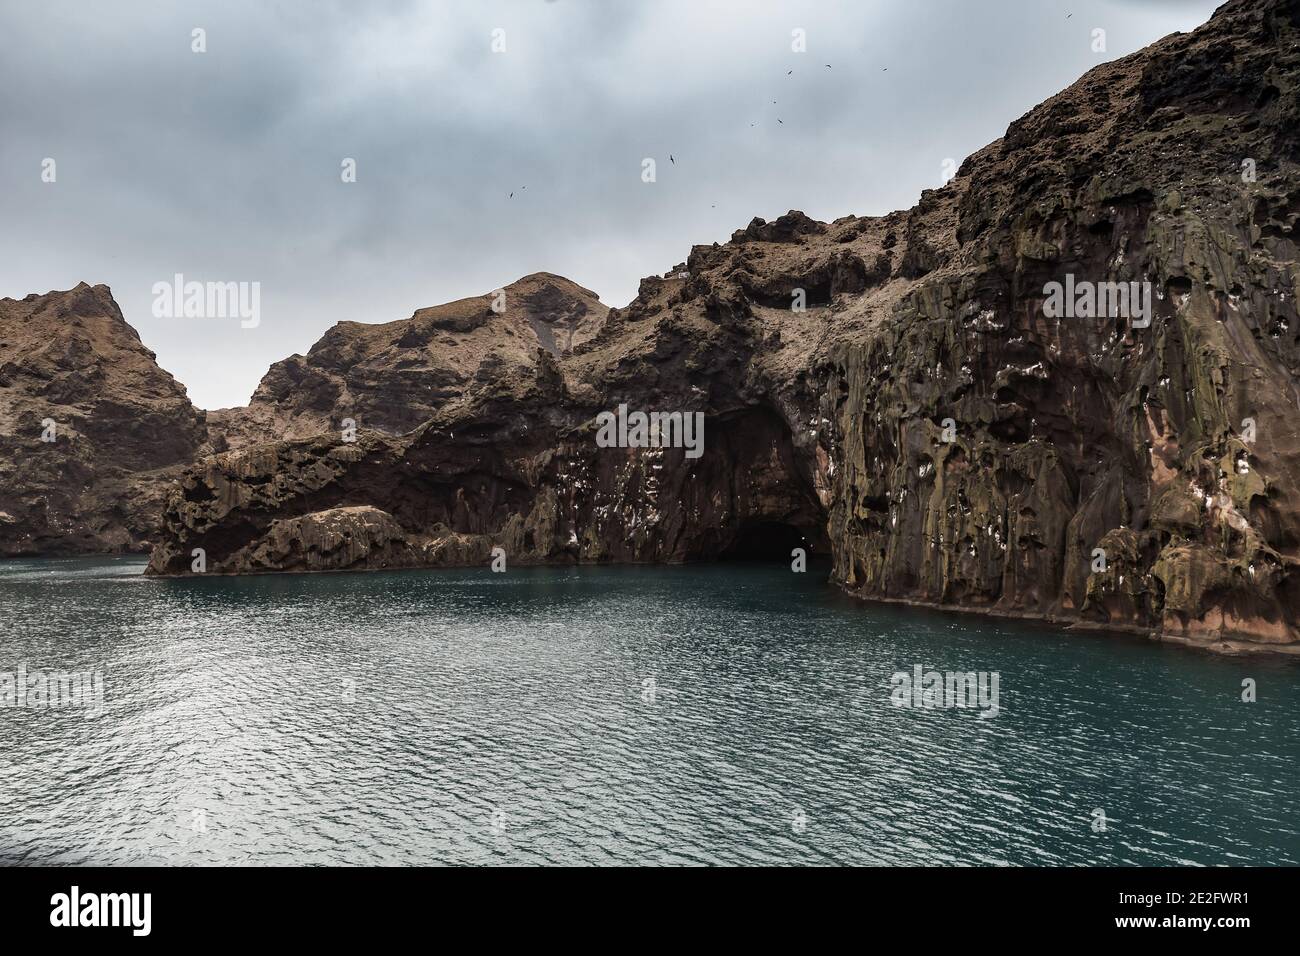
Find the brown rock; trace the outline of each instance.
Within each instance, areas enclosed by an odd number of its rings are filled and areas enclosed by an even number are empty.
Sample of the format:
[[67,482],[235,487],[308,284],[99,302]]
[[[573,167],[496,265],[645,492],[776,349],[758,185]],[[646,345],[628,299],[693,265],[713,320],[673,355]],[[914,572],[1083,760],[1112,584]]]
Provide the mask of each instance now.
[[0,300],[0,555],[18,555],[147,550],[158,531],[162,498],[183,465],[210,451],[204,413],[190,405],[184,387],[156,365],[155,357],[126,322],[106,286],[81,284],[69,291]]
[[305,437],[342,429],[345,418],[362,427],[394,434],[406,433],[431,417],[445,403],[458,397],[485,368],[535,368],[539,349],[557,357],[593,337],[608,311],[594,293],[564,278],[539,272],[503,287],[501,299],[492,293],[419,310],[407,319],[378,324],[342,321],[331,329],[304,355],[295,355],[273,365],[262,380],[247,407],[216,410],[208,414],[214,429],[223,432],[229,448],[237,448],[254,442]]

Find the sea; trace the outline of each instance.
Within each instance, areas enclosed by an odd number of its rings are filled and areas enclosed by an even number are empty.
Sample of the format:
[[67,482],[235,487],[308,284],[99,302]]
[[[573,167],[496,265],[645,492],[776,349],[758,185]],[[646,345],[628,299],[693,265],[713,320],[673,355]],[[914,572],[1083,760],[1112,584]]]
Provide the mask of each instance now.
[[1222,657],[1124,635],[1070,632],[1044,625],[862,602],[839,592],[816,563],[800,574],[783,564],[477,569],[170,579],[145,578],[138,556],[0,562],[0,864],[111,865],[1197,865],[1300,865],[1300,666],[1290,660]]

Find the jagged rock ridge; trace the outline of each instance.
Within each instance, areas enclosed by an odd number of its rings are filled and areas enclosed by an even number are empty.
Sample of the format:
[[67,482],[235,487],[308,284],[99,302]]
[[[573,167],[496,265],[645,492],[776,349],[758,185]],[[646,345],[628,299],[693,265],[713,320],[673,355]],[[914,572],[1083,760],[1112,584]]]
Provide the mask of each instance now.
[[594,293],[564,278],[536,272],[483,297],[473,297],[419,310],[407,319],[378,324],[340,322],[331,329],[304,355],[294,355],[272,366],[245,407],[212,411],[208,418],[233,449],[261,441],[307,437],[328,431],[341,431],[344,420],[394,435],[409,431],[428,420],[441,405],[460,394],[474,379],[498,374],[510,367],[530,369],[536,365],[538,348],[558,356],[592,337],[608,311]]

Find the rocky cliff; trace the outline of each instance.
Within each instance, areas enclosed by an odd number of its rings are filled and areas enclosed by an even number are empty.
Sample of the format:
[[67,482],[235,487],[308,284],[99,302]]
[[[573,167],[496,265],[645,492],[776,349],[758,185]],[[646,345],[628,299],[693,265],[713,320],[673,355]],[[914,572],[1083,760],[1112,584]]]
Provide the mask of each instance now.
[[[757,219],[724,245],[695,247],[684,265],[643,282],[638,297],[567,354],[537,353],[534,363],[486,363],[404,436],[364,430],[352,443],[332,434],[241,449],[197,463],[170,496],[151,574],[188,574],[201,552],[207,573],[421,566],[486,562],[495,547],[512,563],[686,561],[807,549],[829,553],[836,582],[860,596],[1136,630],[1221,650],[1300,649],[1300,407],[1296,261],[1300,230],[1300,0],[1232,0],[1206,26],[1095,70],[1012,125],[1004,138],[969,158],[952,181],[904,213],[819,223],[793,212],[769,224]],[[601,416],[620,408],[703,417],[703,454],[634,430],[608,448]]]
[[156,364],[155,357],[125,320],[106,286],[81,284],[69,291],[27,296],[24,300],[0,299],[0,556],[146,550],[158,535],[164,497],[183,466],[211,450],[204,415],[190,404],[184,388]]
[[209,421],[231,449],[270,440],[310,437],[328,431],[341,432],[349,419],[356,426],[400,435],[423,423],[443,404],[462,393],[475,378],[533,369],[539,348],[556,357],[592,337],[608,311],[593,292],[559,276],[537,272],[488,294],[419,310],[407,319],[378,324],[338,322],[304,355],[294,355],[270,367],[247,406],[209,412]]
[[192,407],[184,388],[162,369],[123,316],[107,287],[82,284],[71,290],[0,302],[0,556],[148,551],[159,536],[165,498],[184,466],[209,454],[263,442],[342,431],[346,423],[394,434],[411,430],[478,377],[535,368],[540,351],[557,356],[592,337],[608,311],[594,293],[560,277],[539,272],[495,291],[488,299],[472,298],[420,310],[408,319],[380,324],[338,323],[307,353],[275,363],[247,406],[206,412]]

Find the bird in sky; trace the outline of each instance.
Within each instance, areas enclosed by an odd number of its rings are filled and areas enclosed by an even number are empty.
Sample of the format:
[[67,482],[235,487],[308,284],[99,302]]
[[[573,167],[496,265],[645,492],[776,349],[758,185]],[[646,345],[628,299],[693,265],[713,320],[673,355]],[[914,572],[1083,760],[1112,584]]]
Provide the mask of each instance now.
[[670,154],[670,164],[671,162],[674,166],[675,164],[675,160],[672,154]]
[[791,75],[793,71],[791,70],[790,69],[787,73],[787,75]]

